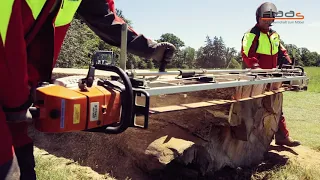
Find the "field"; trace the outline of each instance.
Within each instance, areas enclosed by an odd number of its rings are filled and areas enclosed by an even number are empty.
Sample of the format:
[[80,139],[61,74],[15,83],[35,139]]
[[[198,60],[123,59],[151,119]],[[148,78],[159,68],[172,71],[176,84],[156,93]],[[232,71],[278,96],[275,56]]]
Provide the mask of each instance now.
[[[320,175],[319,165],[320,153],[320,95],[320,68],[313,67],[305,68],[310,80],[307,92],[286,92],[284,98],[284,114],[286,118],[288,127],[290,131],[290,135],[295,139],[300,140],[303,145],[295,148],[285,148],[281,149],[277,148],[271,149],[265,160],[260,166],[247,169],[228,169],[220,172],[215,176],[224,179],[282,179],[317,179]],[[35,147],[36,169],[39,180],[46,179],[58,180],[63,179],[113,179],[112,174],[102,175],[95,172],[89,168],[80,166],[76,162],[60,157],[59,158],[49,154],[42,150]]]

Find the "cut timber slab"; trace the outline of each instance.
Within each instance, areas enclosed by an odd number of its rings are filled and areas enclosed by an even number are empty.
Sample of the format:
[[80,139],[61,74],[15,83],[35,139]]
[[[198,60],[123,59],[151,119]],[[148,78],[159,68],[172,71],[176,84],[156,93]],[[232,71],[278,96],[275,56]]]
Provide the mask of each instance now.
[[[32,130],[31,135],[35,141],[35,145],[55,155],[73,159],[86,166],[90,166],[94,170],[100,173],[110,173],[118,179],[129,177],[133,179],[155,179],[168,171],[183,175],[186,171],[178,171],[179,167],[190,168],[188,172],[193,171],[197,174],[203,175],[211,171],[215,171],[227,166],[233,167],[246,166],[260,163],[272,140],[274,132],[278,130],[278,123],[281,113],[283,97],[281,91],[267,92],[260,96],[234,101],[231,97],[235,90],[231,88],[226,88],[203,92],[196,92],[171,95],[155,96],[151,98],[151,108],[158,108],[162,106],[172,106],[183,104],[186,110],[169,112],[150,115],[149,129],[138,129],[130,128],[121,134],[113,135],[84,132],[74,132],[58,134],[47,134]],[[202,106],[196,102],[207,102]],[[207,106],[207,103],[214,103],[214,106]],[[136,119],[140,122],[141,118]]]

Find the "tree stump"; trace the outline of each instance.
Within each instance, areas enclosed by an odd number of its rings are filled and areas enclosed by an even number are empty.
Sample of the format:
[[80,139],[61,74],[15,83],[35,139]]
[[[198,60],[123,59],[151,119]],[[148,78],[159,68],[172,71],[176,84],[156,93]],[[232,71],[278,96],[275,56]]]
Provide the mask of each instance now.
[[[158,107],[165,106],[176,108],[180,103],[185,105],[180,107],[189,107],[189,109],[150,115],[149,128],[145,129],[130,128],[121,134],[113,135],[84,132],[74,132],[58,134],[52,134],[40,133],[32,128],[31,134],[37,147],[45,149],[50,153],[79,161],[83,165],[89,166],[98,172],[103,173],[108,172],[121,179],[128,176],[134,179],[150,179],[150,175],[156,174],[159,178],[161,173],[176,167],[189,168],[193,170],[196,175],[204,175],[209,172],[218,170],[226,166],[235,167],[242,166],[248,166],[260,163],[272,140],[274,134],[278,128],[278,124],[281,114],[283,97],[281,91],[275,92],[270,91],[259,97],[246,99],[237,101],[233,100],[237,88],[225,88],[221,89],[170,95],[155,96],[151,97],[151,108],[154,112],[164,110]],[[206,103],[214,106],[205,106],[196,108],[198,102]],[[181,171],[182,175],[188,171]],[[138,123],[142,120],[137,118]]]

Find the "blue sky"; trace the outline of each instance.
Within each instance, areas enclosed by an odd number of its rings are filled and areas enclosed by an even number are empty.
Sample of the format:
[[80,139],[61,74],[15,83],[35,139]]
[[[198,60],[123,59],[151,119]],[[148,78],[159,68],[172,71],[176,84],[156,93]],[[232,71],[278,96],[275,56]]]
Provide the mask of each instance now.
[[[234,0],[225,0],[221,1],[209,0],[163,0],[159,1],[155,0],[115,0],[115,4],[116,8],[122,9],[125,16],[129,19],[133,21],[133,28],[139,33],[143,34],[152,39],[158,39],[164,33],[173,33],[183,40],[186,45],[197,49],[205,43],[205,38],[208,34],[211,37],[218,36],[222,36],[227,46],[236,48],[236,50],[240,50],[241,43],[241,39],[244,33],[256,23],[255,18],[255,13],[257,6],[266,1],[252,0],[244,0],[240,1]],[[276,24],[272,27],[280,34],[280,36],[285,43],[291,43],[295,44],[299,47],[306,47],[310,50],[320,52],[320,4],[319,0],[278,0],[269,2],[275,3],[278,9],[287,12],[291,10],[302,13],[305,18],[303,24]]]

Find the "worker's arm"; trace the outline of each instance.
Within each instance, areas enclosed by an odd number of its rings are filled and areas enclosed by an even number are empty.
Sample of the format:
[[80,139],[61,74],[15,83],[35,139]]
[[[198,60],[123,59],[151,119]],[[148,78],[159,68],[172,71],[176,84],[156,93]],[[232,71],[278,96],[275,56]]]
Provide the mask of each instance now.
[[[0,21],[0,26],[5,27],[5,31],[1,31],[0,42],[0,75],[1,79],[0,98],[0,107],[6,114],[7,120],[24,118],[25,114],[32,103],[30,96],[30,92],[28,80],[27,59],[27,49],[25,41],[24,33],[23,18],[21,14],[21,7],[20,1],[15,1],[12,6],[8,6],[12,11],[10,9],[11,14],[7,14],[10,18],[9,24],[5,23],[4,21]],[[0,5],[8,5],[5,3],[0,3]]]
[[254,33],[248,32],[243,36],[242,42],[241,51],[242,58],[247,68],[257,68],[259,67],[258,56],[255,50],[256,50],[257,42],[257,37]]
[[[121,18],[116,15],[116,13],[113,0],[83,0],[78,10],[78,13],[80,16],[93,31],[103,40],[107,43],[114,46],[119,47],[121,46],[121,28],[123,23],[125,23]],[[127,50],[131,53],[141,57],[150,58],[160,61],[162,60],[164,51],[155,51],[159,49],[159,44],[147,38],[143,35],[140,35],[133,30],[130,26],[128,29]],[[169,55],[167,61],[172,60]]]
[[292,64],[292,61],[285,47],[280,43],[279,48],[279,53],[280,57],[283,57],[284,56],[289,63]]

